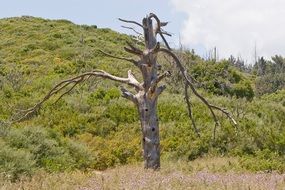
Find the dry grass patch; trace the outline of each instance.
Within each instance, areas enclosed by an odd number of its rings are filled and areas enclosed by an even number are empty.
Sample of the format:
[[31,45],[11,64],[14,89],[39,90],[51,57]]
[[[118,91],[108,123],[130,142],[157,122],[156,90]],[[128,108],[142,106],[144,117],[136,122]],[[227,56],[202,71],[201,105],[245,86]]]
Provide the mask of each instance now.
[[142,164],[127,165],[101,171],[91,171],[86,173],[78,171],[67,173],[48,174],[44,172],[39,173],[30,179],[22,179],[16,183],[12,183],[7,181],[0,181],[1,190],[27,189],[28,190],[70,190],[74,189],[79,190],[93,190],[138,189],[184,189],[206,190],[229,189],[233,190],[244,189],[258,190],[262,189],[266,190],[285,189],[285,174],[271,173],[253,173],[241,169],[238,165],[238,159],[234,158],[219,157],[217,158],[200,158],[190,162],[181,161],[173,162],[162,162],[162,167],[159,171],[145,170]]
[[49,174],[45,172],[39,172],[36,174],[31,178],[23,178],[18,181],[14,183],[4,180],[0,180],[0,189],[3,190],[36,190],[68,190],[77,189],[82,185],[87,182],[87,180],[91,177],[91,173],[86,173],[78,171],[74,171],[76,172],[62,173],[55,173]]
[[215,189],[246,189],[257,190],[264,189],[268,190],[283,189],[285,188],[285,174],[269,173],[250,173],[242,170],[238,167],[236,159],[228,158],[202,158],[192,162],[163,163],[161,171],[144,170],[142,165],[123,166],[112,169],[109,169],[103,172],[94,172],[94,176],[90,179],[88,183],[77,189],[79,190],[120,189],[190,189],[200,190],[209,189],[217,190]]

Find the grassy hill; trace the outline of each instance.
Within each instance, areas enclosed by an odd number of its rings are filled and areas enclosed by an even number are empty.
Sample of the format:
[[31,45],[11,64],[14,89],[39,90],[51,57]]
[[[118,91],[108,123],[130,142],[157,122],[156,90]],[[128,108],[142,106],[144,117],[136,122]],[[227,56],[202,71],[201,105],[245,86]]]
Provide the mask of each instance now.
[[[66,20],[49,20],[25,16],[20,18],[9,18],[0,20],[0,136],[0,173],[4,179],[15,180],[24,175],[32,175],[41,169],[49,172],[96,169],[104,169],[118,165],[141,162],[140,131],[139,123],[135,107],[120,96],[120,92],[117,88],[119,84],[92,78],[76,88],[59,102],[54,105],[55,98],[51,99],[35,116],[23,122],[10,125],[5,123],[9,118],[14,117],[18,109],[29,108],[44,97],[51,87],[61,80],[85,71],[89,71],[93,69],[102,69],[119,76],[126,76],[128,68],[138,72],[131,64],[106,57],[100,53],[99,49],[117,55],[129,56],[123,50],[123,46],[128,42],[137,43],[129,36],[120,34],[109,29],[100,29],[95,26],[76,25]],[[212,134],[214,123],[208,110],[195,97],[191,97],[195,119],[202,135],[199,139],[192,130],[182,92],[183,87],[179,78],[175,76],[165,82],[170,85],[159,101],[159,110],[162,157],[164,161],[183,160],[187,162],[205,156],[228,156],[237,158],[239,164],[243,169],[257,171],[267,171],[276,170],[282,172],[285,168],[284,160],[285,146],[285,91],[279,91],[273,94],[266,95],[256,98],[253,93],[255,77],[246,73],[239,72],[226,61],[217,62],[205,61],[195,54],[182,51],[184,63],[196,79],[200,87],[199,91],[211,102],[226,108],[231,111],[239,124],[236,130],[223,115],[218,114],[222,127],[218,129],[217,138],[213,141]],[[160,57],[158,62],[165,67],[170,67],[164,57]]]

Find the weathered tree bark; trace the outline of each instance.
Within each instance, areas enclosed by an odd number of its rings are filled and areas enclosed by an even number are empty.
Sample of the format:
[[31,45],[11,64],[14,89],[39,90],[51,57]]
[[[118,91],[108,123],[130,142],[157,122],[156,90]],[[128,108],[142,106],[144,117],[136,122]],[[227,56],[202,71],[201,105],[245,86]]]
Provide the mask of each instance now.
[[145,49],[141,57],[140,64],[140,69],[142,73],[143,79],[143,90],[139,91],[135,96],[137,100],[137,105],[139,113],[141,125],[142,133],[142,146],[143,150],[144,164],[145,168],[149,168],[158,169],[160,166],[160,149],[159,128],[159,124],[157,114],[157,100],[158,96],[162,91],[164,87],[157,87],[158,80],[157,65],[157,54],[158,52],[154,50],[157,48],[157,44],[156,35],[153,26],[151,18],[148,16],[143,19],[144,36],[145,44]]
[[160,147],[159,130],[159,126],[157,114],[157,99],[152,99],[146,96],[144,92],[143,92],[139,94],[138,99],[138,109],[140,118],[142,133],[142,146],[143,150],[144,164],[145,168],[149,168],[158,169],[160,166]]
[[[104,54],[110,57],[130,62],[134,64],[141,72],[143,80],[140,84],[130,70],[128,72],[128,77],[124,78],[112,75],[102,70],[96,70],[84,73],[72,78],[62,81],[53,87],[45,97],[31,108],[22,111],[22,116],[15,121],[22,121],[36,112],[46,100],[67,88],[69,88],[60,95],[56,102],[71,91],[78,84],[87,80],[91,77],[95,77],[119,82],[135,89],[136,93],[135,95],[123,87],[121,87],[122,95],[125,98],[132,101],[137,107],[141,123],[143,155],[145,168],[158,169],[160,168],[160,149],[159,126],[159,121],[157,113],[157,103],[159,95],[163,92],[166,87],[165,85],[159,86],[159,83],[166,77],[170,75],[169,71],[158,74],[158,67],[162,67],[157,64],[157,54],[161,52],[169,55],[174,59],[174,63],[177,67],[185,80],[185,97],[188,108],[190,118],[196,133],[199,137],[199,133],[193,118],[190,103],[188,92],[188,85],[192,91],[208,108],[211,112],[217,127],[218,120],[213,110],[214,109],[218,110],[225,114],[236,126],[236,121],[231,117],[230,113],[223,109],[208,103],[206,99],[197,92],[192,83],[192,78],[187,72],[176,56],[171,50],[164,36],[165,35],[171,36],[170,34],[162,30],[162,27],[167,25],[167,22],[161,22],[156,15],[151,13],[143,19],[142,24],[134,21],[119,19],[120,21],[137,25],[143,29],[144,42],[145,44],[144,50],[141,50],[130,43],[129,46],[124,48],[127,52],[139,57],[139,61],[131,58],[119,57],[100,51]],[[161,48],[156,38],[158,33],[159,34],[167,48]],[[156,21],[155,27],[152,22],[152,20]],[[135,30],[131,27],[124,27],[130,29]]]

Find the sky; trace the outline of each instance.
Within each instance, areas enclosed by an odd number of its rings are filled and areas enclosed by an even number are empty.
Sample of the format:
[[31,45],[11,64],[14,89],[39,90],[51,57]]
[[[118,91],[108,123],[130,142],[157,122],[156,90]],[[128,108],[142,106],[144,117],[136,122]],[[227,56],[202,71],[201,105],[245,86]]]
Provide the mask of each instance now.
[[285,55],[285,0],[171,0],[174,6],[176,11],[186,13],[188,18],[182,22],[184,22],[180,31],[181,32],[184,45],[191,46],[196,46],[200,44],[208,50],[216,46],[221,57],[226,57],[230,55],[240,56],[247,60],[248,63],[253,63],[255,48],[258,56],[265,56],[267,59],[276,54]]
[[131,33],[131,31],[122,28],[121,25],[126,25],[119,21],[118,18],[122,18],[141,22],[142,18],[149,13],[153,12],[158,15],[161,20],[170,22],[166,29],[173,34],[173,38],[168,38],[170,45],[175,46],[178,42],[180,29],[182,28],[183,20],[187,19],[187,14],[175,11],[172,2],[167,0],[93,0],[21,0],[8,0],[6,1],[2,0],[0,8],[0,18],[26,15],[46,18],[55,19],[67,19],[77,24],[81,24],[96,25],[101,28],[107,27],[123,33]]
[[212,48],[217,47],[220,58],[226,58],[231,55],[240,56],[249,63],[253,62],[255,48],[258,56],[264,56],[268,58],[276,54],[285,55],[285,0],[119,0],[41,0],[12,0],[6,1],[2,0],[0,8],[0,18],[11,17],[26,15],[52,19],[67,19],[77,24],[81,24],[96,25],[101,28],[107,27],[123,33],[131,33],[126,29],[121,28],[122,23],[117,20],[117,18],[122,18],[140,21],[147,14],[151,12],[156,13],[162,21],[170,21],[169,25],[165,28],[168,32],[172,33],[174,37],[168,38],[171,46],[177,47],[179,43],[179,38],[184,48],[195,49],[197,53],[204,57]]

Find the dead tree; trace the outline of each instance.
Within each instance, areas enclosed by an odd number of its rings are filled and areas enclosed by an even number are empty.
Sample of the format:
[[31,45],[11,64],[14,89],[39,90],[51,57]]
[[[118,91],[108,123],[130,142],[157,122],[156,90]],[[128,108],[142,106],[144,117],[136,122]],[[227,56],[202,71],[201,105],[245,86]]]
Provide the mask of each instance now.
[[[65,80],[54,86],[42,100],[30,109],[24,110],[24,112],[18,121],[20,121],[30,116],[38,110],[46,100],[65,89],[68,89],[62,93],[57,100],[61,99],[65,95],[71,91],[76,85],[85,81],[92,77],[107,79],[125,84],[134,89],[137,92],[134,94],[129,90],[121,86],[122,96],[125,98],[133,102],[138,110],[141,124],[143,155],[145,168],[159,169],[160,165],[160,148],[159,125],[159,121],[157,113],[157,103],[159,95],[166,89],[166,85],[160,85],[160,83],[164,78],[169,76],[170,72],[167,71],[161,74],[159,74],[158,70],[157,56],[160,52],[166,54],[173,58],[173,62],[179,70],[185,82],[185,97],[189,113],[189,115],[196,133],[199,135],[199,131],[196,127],[192,114],[188,91],[188,86],[192,91],[209,109],[217,126],[219,123],[214,111],[215,108],[223,113],[235,124],[237,123],[226,110],[210,104],[206,99],[197,92],[192,82],[192,78],[187,72],[175,54],[171,50],[164,36],[165,35],[171,36],[161,28],[166,26],[168,22],[161,22],[155,14],[151,13],[143,19],[141,23],[129,20],[119,19],[120,21],[138,26],[143,30],[145,49],[142,50],[129,43],[128,47],[124,47],[125,51],[138,57],[138,60],[124,57],[119,57],[100,51],[107,56],[117,59],[128,61],[135,65],[140,71],[142,75],[143,81],[139,82],[129,69],[128,73],[128,77],[124,78],[112,75],[102,70],[96,70],[84,73],[70,79]],[[159,35],[166,46],[162,48],[157,40],[157,35]],[[154,27],[153,21],[157,23]],[[128,27],[130,29],[134,28]]]

